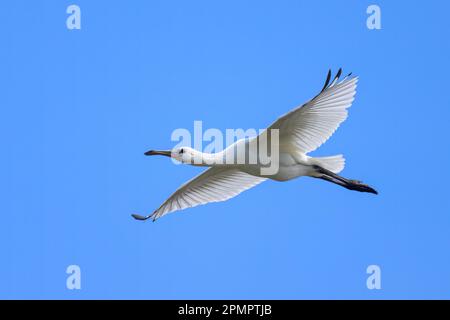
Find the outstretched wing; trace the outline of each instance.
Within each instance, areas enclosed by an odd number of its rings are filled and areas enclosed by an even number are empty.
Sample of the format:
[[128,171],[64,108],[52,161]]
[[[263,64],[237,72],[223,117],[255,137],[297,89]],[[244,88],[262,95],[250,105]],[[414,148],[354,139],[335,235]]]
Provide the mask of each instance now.
[[[206,170],[202,173],[184,184],[178,189],[149,217],[155,220],[168,213],[208,203],[224,201],[236,196],[242,192],[266,180],[266,178],[253,176],[233,168],[217,167],[213,167]],[[134,215],[139,220],[140,216]]]
[[349,75],[339,82],[339,78],[342,72],[341,68],[331,83],[331,71],[329,71],[325,84],[321,92],[307,103],[295,109],[284,115],[274,122],[268,129],[279,129],[280,147],[280,151],[287,150],[291,151],[295,150],[303,153],[307,153],[315,150],[327,140],[347,117],[347,110],[351,105],[354,99],[358,78]]

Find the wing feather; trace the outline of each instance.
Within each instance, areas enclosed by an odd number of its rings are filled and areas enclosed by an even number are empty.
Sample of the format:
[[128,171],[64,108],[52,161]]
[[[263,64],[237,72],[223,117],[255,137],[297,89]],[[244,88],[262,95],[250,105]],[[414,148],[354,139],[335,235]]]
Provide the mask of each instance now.
[[235,168],[217,167],[212,167],[202,173],[184,184],[171,195],[150,217],[155,220],[168,213],[212,202],[224,201],[236,196],[242,192],[266,180],[266,178],[256,177],[243,172]]
[[305,154],[315,150],[323,144],[336,130],[339,126],[347,117],[347,110],[351,105],[354,99],[358,78],[349,75],[339,82],[339,78],[342,72],[341,68],[331,83],[331,72],[329,72],[324,86],[321,92],[308,102],[284,115],[274,122],[268,129],[279,129],[280,145],[280,152],[286,149],[295,150]]

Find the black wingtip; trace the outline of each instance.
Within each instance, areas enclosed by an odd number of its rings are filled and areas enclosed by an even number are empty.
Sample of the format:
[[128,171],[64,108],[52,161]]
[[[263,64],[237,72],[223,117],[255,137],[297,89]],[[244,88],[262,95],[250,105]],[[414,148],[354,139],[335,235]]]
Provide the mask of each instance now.
[[332,82],[332,86],[333,85],[337,82],[340,77],[342,73],[342,68],[339,68],[339,69]]
[[144,216],[137,214],[133,214],[131,215],[135,220],[144,221],[150,218],[150,216]]
[[331,69],[329,69],[325,83],[321,91],[321,92],[325,90],[328,86],[330,82],[331,78]]

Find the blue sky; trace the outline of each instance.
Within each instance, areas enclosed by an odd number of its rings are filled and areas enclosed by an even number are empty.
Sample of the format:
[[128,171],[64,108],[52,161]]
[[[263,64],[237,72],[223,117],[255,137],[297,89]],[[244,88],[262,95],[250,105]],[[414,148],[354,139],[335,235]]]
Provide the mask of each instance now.
[[[390,299],[395,298],[450,298],[450,202],[448,194],[450,151],[448,147],[450,50],[447,1],[423,2],[387,1],[144,1],[60,1],[2,1],[0,5],[0,33],[3,44],[0,53],[1,157],[0,298],[124,298],[151,299],[160,298],[269,298],[273,299],[326,298]],[[342,175],[372,184],[381,195],[355,193],[317,179],[303,178],[284,183],[268,181],[227,202],[207,205],[171,214],[155,222],[141,223],[130,218],[130,213],[150,213],[181,184],[202,170],[198,168],[174,165],[165,158],[147,158],[142,153],[151,148],[171,148],[170,135],[175,128],[192,129],[194,120],[202,120],[204,128],[264,128],[279,116],[320,91],[328,68],[341,68],[360,77],[357,95],[346,122],[315,155],[344,154],[348,162]],[[375,2],[382,11],[382,30],[366,29],[366,7]],[[66,29],[66,7],[74,3],[81,7],[81,30]],[[380,265],[382,290],[366,289],[366,267],[373,264]],[[81,266],[81,290],[66,289],[66,267],[73,264]]]

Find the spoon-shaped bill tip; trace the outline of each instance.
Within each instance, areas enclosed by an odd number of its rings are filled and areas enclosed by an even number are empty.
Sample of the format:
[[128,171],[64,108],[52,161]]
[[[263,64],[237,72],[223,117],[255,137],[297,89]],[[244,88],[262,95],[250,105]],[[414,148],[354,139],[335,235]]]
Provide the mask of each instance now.
[[147,156],[157,155],[161,155],[171,157],[171,151],[169,150],[151,150],[144,153]]

